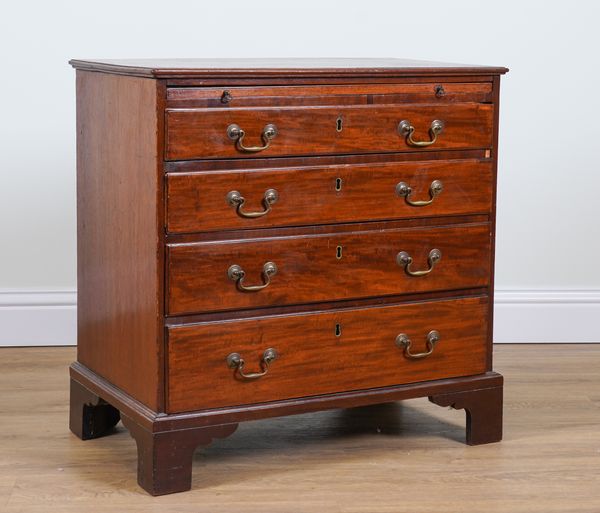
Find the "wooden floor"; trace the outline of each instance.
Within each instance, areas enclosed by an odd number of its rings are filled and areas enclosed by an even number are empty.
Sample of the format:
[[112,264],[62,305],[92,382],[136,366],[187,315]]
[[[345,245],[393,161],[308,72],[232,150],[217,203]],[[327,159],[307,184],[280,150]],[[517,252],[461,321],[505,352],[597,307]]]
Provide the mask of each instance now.
[[505,375],[505,440],[498,444],[474,447],[464,446],[464,413],[440,408],[423,399],[354,410],[341,410],[242,424],[233,436],[196,453],[192,491],[153,499],[136,486],[136,445],[120,424],[114,435],[82,443],[67,430],[68,379],[67,366],[75,356],[74,348],[0,349],[0,512],[106,513],[141,512],[213,513],[302,512],[487,513],[491,512],[600,513],[600,345],[502,345],[496,348],[496,369]]

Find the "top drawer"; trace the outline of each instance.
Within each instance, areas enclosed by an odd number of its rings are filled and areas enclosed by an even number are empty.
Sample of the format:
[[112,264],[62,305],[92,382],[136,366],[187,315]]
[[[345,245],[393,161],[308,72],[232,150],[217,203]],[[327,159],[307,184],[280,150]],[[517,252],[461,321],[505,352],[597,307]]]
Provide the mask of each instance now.
[[228,107],[232,108],[252,106],[256,107],[294,105],[332,105],[410,103],[463,103],[467,102],[492,103],[492,82],[450,83],[425,83],[332,85],[237,87],[224,88],[214,87],[172,87],[167,89],[167,108],[218,107]]
[[[381,86],[372,93],[362,94],[356,85],[352,91],[337,91],[334,86],[309,93],[310,88],[281,88],[284,92],[273,93],[274,88],[254,88],[254,92],[218,107],[214,106],[215,97],[202,98],[202,89],[182,91],[178,94],[169,89],[166,116],[166,136],[165,159],[171,160],[226,158],[276,157],[302,155],[352,154],[451,149],[478,149],[491,147],[492,141],[494,105],[470,100],[485,98],[485,92],[454,92],[453,99],[435,99],[433,85],[429,84],[431,92],[400,93],[392,86]],[[215,94],[212,88],[203,94]]]

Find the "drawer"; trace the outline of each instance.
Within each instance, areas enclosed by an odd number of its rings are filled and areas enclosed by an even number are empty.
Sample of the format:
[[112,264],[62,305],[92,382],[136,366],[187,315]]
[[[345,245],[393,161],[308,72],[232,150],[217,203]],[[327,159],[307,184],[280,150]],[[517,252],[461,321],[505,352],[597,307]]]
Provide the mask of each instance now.
[[[354,106],[289,106],[254,108],[187,108],[166,110],[166,160],[267,157],[300,155],[353,154],[431,150],[478,149],[492,147],[493,105],[478,103],[456,103],[452,104],[374,104]],[[433,140],[432,127],[439,121],[443,127],[432,145],[422,146],[416,143],[429,143]],[[232,131],[231,127],[238,127],[245,135],[240,142],[240,131]],[[242,150],[241,145],[252,148],[257,151]],[[400,127],[412,132],[409,137]],[[269,139],[269,134],[277,134]]]
[[458,215],[490,212],[492,201],[492,165],[490,161],[469,160],[378,163],[236,171],[231,170],[182,173],[170,173],[167,177],[167,230],[172,233],[183,233],[235,229],[320,224],[447,215]]
[[[329,301],[346,299],[488,286],[490,270],[490,226],[487,222],[467,225],[437,227],[398,228],[353,232],[337,232],[314,235],[272,237],[256,239],[169,244],[167,252],[168,282],[168,311],[170,315]],[[243,287],[261,287],[260,290],[243,291]],[[435,251],[441,252],[441,258],[436,262]],[[409,275],[428,270],[429,274]],[[407,266],[408,256],[412,262]]]
[[299,105],[333,105],[411,103],[492,102],[492,82],[475,82],[471,83],[457,82],[429,82],[425,83],[336,85],[290,86],[250,87],[241,86],[224,88],[206,87],[172,87],[167,89],[167,108],[211,107],[229,107]]
[[[364,389],[483,373],[486,369],[488,301],[485,297],[386,306],[210,323],[168,328],[168,412],[172,413],[213,408]],[[246,374],[267,371],[264,376],[252,379],[242,378],[238,367],[229,367],[228,356],[236,352],[244,362],[242,372]],[[407,356],[406,339],[410,342],[409,353],[423,353],[433,348],[432,353],[424,358],[412,359]],[[275,350],[276,358],[266,367],[262,359],[269,348]],[[230,357],[231,366],[239,360]]]

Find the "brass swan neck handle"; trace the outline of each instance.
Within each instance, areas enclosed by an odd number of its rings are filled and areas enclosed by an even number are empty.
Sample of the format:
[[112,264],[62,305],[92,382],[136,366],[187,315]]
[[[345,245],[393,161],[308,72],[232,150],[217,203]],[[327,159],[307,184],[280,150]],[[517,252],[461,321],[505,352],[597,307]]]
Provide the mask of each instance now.
[[244,130],[237,124],[230,124],[227,129],[227,135],[230,139],[235,141],[236,148],[240,151],[248,153],[256,153],[268,149],[272,141],[278,133],[277,127],[273,124],[267,124],[263,129],[261,136],[263,144],[262,146],[246,146],[243,144],[243,140],[246,134]]
[[439,120],[432,121],[429,131],[430,139],[429,141],[417,141],[413,139],[413,135],[415,128],[409,120],[402,120],[398,126],[398,131],[402,136],[406,137],[406,141],[409,146],[418,147],[425,147],[433,145],[437,140],[439,134],[443,131],[444,123]]

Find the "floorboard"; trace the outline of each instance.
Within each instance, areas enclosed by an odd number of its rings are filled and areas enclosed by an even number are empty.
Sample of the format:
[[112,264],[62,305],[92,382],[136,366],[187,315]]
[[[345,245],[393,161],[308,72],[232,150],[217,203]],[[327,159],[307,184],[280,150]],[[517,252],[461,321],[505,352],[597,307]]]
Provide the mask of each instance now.
[[143,512],[178,513],[263,512],[493,513],[600,513],[600,345],[501,345],[496,347],[496,369],[505,376],[505,439],[502,443],[475,447],[464,446],[464,413],[440,408],[423,399],[354,410],[340,410],[247,423],[228,439],[222,440],[195,454],[193,488],[190,492],[153,498],[137,487],[135,474],[136,460],[135,444],[120,424],[112,436],[82,443],[67,430],[68,365],[75,357],[75,348],[0,348],[0,511],[8,513],[48,512],[67,513]]

